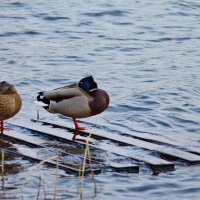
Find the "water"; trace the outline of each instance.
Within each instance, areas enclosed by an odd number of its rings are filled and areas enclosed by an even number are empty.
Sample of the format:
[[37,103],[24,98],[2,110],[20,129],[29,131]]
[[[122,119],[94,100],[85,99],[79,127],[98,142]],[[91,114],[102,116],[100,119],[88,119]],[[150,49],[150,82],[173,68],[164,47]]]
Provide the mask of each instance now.
[[[147,131],[182,141],[186,144],[199,145],[200,117],[200,88],[199,84],[200,64],[199,36],[200,28],[200,3],[196,1],[177,1],[173,0],[153,1],[144,0],[140,1],[66,1],[62,0],[54,1],[8,1],[0,1],[0,61],[1,69],[0,78],[14,83],[21,94],[23,99],[23,108],[16,118],[35,118],[36,112],[33,102],[38,91],[51,89],[74,82],[87,75],[93,75],[99,86],[107,91],[110,95],[111,100],[109,108],[100,115],[83,120],[100,128],[104,128],[108,131],[117,132],[131,133],[137,130]],[[157,176],[152,176],[150,172],[142,171],[138,174],[124,174],[107,172],[96,175],[97,187],[97,193],[94,194],[91,176],[86,177],[84,199],[142,199],[146,198],[154,200],[159,199],[199,199],[200,189],[199,166],[192,166],[188,167],[179,165],[174,172],[163,173]],[[34,169],[28,178],[26,169],[33,165],[27,161],[19,159],[12,162],[19,162],[22,166],[12,174],[8,174],[5,184],[5,189],[0,191],[0,198],[21,199],[36,198],[40,175],[45,181],[44,185],[47,197],[52,199],[53,195],[55,178],[55,170],[42,168],[38,171]],[[58,199],[71,199],[77,197],[77,177],[65,175],[61,170],[58,181]],[[41,116],[57,121],[65,120],[56,115],[50,115],[44,111]],[[44,199],[42,190],[39,198]]]

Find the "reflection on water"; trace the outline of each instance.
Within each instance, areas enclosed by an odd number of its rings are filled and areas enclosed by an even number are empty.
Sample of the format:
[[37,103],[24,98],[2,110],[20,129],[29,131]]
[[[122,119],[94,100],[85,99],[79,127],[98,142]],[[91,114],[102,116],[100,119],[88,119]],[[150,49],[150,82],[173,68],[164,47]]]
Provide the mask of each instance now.
[[[172,1],[168,0],[160,1],[103,1],[99,2],[93,1],[48,1],[16,1],[0,1],[0,62],[1,68],[0,79],[14,83],[21,94],[23,99],[23,107],[21,111],[15,118],[21,117],[28,120],[36,117],[36,110],[33,102],[36,96],[37,92],[63,86],[79,80],[86,75],[93,75],[100,88],[107,90],[110,95],[111,102],[109,108],[103,114],[83,120],[91,126],[113,132],[131,134],[135,131],[144,131],[166,136],[172,139],[176,139],[192,145],[199,145],[200,113],[199,75],[200,71],[199,40],[200,3],[196,1]],[[138,174],[103,173],[96,176],[98,189],[96,196],[90,193],[91,185],[91,176],[85,177],[86,199],[141,199],[145,198],[152,199],[199,199],[199,166],[186,167],[179,165],[175,171],[157,176],[152,176],[145,170]],[[6,174],[5,188],[15,188],[11,191],[0,191],[0,198],[21,198],[21,182],[27,175],[24,170],[32,163],[19,159],[11,160],[7,158],[6,163],[10,165]],[[28,179],[25,179],[25,186],[22,193],[25,199],[37,197],[38,187],[38,177],[42,176],[45,181],[44,185],[46,194],[51,199],[53,195],[53,186],[56,170],[43,167]],[[69,199],[77,196],[77,177],[68,178],[64,172],[60,172],[58,183],[58,194],[60,199]],[[42,117],[57,122],[66,120],[57,115],[54,115],[41,111]]]

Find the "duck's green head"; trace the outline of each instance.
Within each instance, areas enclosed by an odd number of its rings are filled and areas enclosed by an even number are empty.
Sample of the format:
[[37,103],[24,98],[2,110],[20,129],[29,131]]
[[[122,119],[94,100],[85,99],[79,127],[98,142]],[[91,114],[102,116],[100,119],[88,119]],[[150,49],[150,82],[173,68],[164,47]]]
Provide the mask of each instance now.
[[90,91],[98,88],[97,84],[94,80],[92,76],[87,76],[89,77],[86,77],[80,80],[79,84],[78,85],[79,87],[88,92]]
[[13,84],[11,84],[5,81],[1,81],[3,82],[0,82],[0,94],[11,94],[16,92],[16,90]]

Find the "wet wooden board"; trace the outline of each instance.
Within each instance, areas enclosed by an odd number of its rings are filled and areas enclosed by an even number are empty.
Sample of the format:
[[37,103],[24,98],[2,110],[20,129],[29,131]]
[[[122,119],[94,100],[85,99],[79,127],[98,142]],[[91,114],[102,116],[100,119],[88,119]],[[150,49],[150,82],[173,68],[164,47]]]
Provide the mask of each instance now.
[[[89,130],[90,132],[86,134],[92,133],[94,135],[100,136],[100,137],[114,141],[115,141],[126,144],[136,146],[141,148],[146,149],[168,155],[185,161],[189,163],[190,164],[196,164],[200,163],[200,156],[181,150],[178,149],[173,147],[165,146],[152,143],[141,140],[136,139],[131,137],[123,136],[107,132],[105,133],[98,131],[98,133],[93,131],[94,130]],[[81,131],[85,133],[87,132],[85,131]]]
[[[12,131],[4,131],[4,135],[3,133],[2,137],[8,137],[29,145],[34,146],[38,148],[45,148],[44,144],[48,142],[47,140],[39,138],[40,137],[34,137],[26,134],[11,130]],[[111,164],[107,162],[108,163],[100,163],[92,159],[92,163],[100,164],[102,169],[102,165],[107,167],[108,168],[112,168],[113,170],[123,172],[121,171],[131,172],[135,172],[135,173],[139,172],[139,165],[130,163],[128,164],[120,164],[112,162]],[[62,151],[62,155],[73,155],[65,152],[64,154]],[[99,171],[95,169],[97,173]],[[87,157],[86,159],[88,161],[89,161]],[[83,161],[83,157],[81,157],[82,159]],[[80,157],[79,155],[78,157]]]
[[131,164],[121,163],[123,164],[119,163],[111,163],[109,164],[111,168],[112,168],[116,171],[121,172],[135,172],[139,171],[139,166]]
[[[0,150],[3,150],[4,152],[4,153],[19,157],[21,157],[31,161],[32,162],[42,162],[43,160],[38,158],[38,156],[36,155],[30,155],[28,150],[27,152],[26,149],[27,148],[20,149],[20,152],[18,152],[2,148],[0,148]],[[77,168],[70,166],[64,165],[59,163],[58,168],[63,170],[67,172],[79,174],[82,173],[82,170],[79,170],[78,166]],[[56,168],[57,168],[57,166],[56,162],[52,161],[45,161],[44,164],[51,167]],[[92,169],[93,172],[96,173],[100,173],[101,171],[101,169]],[[86,174],[91,173],[91,171],[90,169],[87,169],[83,172]]]
[[[166,144],[166,145],[180,149],[184,151],[190,152],[195,154],[200,155],[200,148],[190,144],[184,144],[179,141],[174,140],[161,136],[153,134],[142,132],[143,133],[133,132],[132,131],[131,135],[125,134],[127,136],[122,136],[128,138],[127,140],[129,140],[132,136],[138,139],[152,143],[161,144]],[[95,135],[105,139],[109,139],[113,141],[118,141],[120,142],[121,135],[117,134],[114,134],[97,129],[89,129],[85,131],[78,131],[78,132],[89,135],[90,133],[94,133],[92,134]],[[44,121],[40,120],[38,122],[40,122],[45,125],[50,125],[54,127],[67,129],[68,130],[74,132],[72,131],[76,131],[72,126],[70,123],[61,123],[57,124],[48,121]],[[38,121],[33,119],[32,120],[33,122],[37,122]],[[124,139],[123,138],[121,142],[124,143]],[[180,156],[180,152],[178,150],[178,155]],[[192,158],[191,162],[195,162]],[[188,161],[190,162],[190,157]],[[184,157],[184,155],[180,157]]]
[[[115,145],[108,144],[103,142],[99,142],[95,140],[90,138],[89,141],[89,146],[93,148],[99,149],[107,151],[114,153],[118,155],[124,156],[131,159],[143,162],[150,165],[152,169],[161,170],[173,170],[174,168],[174,164],[168,161],[159,158],[154,156],[149,155],[144,152],[137,153],[137,152],[132,150],[128,150],[122,147],[119,147]],[[47,126],[42,126],[39,124],[35,124],[28,122],[24,122],[26,121],[20,122],[18,121],[11,124],[18,126],[26,128],[30,130],[35,131],[39,133],[48,135],[49,136],[62,139],[68,141],[72,141],[72,137],[69,133],[64,130],[60,129],[53,129]],[[80,138],[80,140],[84,140],[87,138],[79,136],[75,142],[77,143],[86,144],[82,141],[78,141]]]

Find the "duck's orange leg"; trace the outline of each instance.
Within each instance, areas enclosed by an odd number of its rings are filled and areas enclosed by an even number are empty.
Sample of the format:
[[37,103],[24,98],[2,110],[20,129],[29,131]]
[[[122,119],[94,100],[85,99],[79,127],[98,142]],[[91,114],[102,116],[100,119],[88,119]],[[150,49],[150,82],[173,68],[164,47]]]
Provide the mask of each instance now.
[[77,122],[76,119],[77,118],[72,117],[75,127],[76,130],[85,130],[87,128],[83,127],[80,127]]
[[1,126],[0,124],[1,134],[3,134],[3,128],[4,130],[3,124],[3,120],[1,120]]
[[3,120],[1,120],[0,128],[1,132],[2,135],[4,130],[8,130],[8,131],[13,129],[9,128],[5,128],[4,125]]

